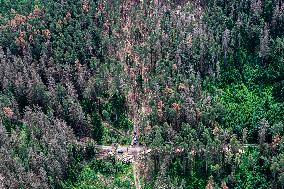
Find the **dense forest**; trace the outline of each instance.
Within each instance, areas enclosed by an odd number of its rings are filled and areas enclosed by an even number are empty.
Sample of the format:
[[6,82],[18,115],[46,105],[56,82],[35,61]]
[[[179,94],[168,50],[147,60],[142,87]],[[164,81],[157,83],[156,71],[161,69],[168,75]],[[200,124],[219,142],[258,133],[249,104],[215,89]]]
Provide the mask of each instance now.
[[[0,0],[0,189],[60,188],[67,189],[111,188],[144,189],[232,189],[284,189],[284,2],[280,0],[13,0]],[[101,158],[98,146],[133,146],[133,135],[137,136],[139,143],[134,145],[149,149],[149,153],[140,155],[133,163],[120,161],[114,156]],[[132,164],[137,166],[132,171]]]

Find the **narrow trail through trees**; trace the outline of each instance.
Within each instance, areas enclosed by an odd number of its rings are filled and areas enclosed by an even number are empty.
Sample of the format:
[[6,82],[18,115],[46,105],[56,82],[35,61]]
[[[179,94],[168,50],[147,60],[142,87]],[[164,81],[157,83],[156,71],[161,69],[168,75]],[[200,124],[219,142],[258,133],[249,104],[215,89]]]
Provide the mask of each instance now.
[[[135,186],[136,189],[141,189],[141,186],[139,172],[139,168],[137,168],[137,163],[138,162],[134,161],[132,165],[133,167],[133,174],[134,178]],[[135,159],[135,157],[133,158]]]

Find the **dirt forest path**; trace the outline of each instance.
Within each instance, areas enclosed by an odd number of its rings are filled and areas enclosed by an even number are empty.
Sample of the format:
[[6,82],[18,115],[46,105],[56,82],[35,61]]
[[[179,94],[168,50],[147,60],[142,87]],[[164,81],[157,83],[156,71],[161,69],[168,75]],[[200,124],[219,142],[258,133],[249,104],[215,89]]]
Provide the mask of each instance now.
[[133,174],[134,178],[135,186],[136,189],[141,189],[141,184],[140,182],[139,169],[137,168],[137,164],[135,160],[132,165],[133,167]]

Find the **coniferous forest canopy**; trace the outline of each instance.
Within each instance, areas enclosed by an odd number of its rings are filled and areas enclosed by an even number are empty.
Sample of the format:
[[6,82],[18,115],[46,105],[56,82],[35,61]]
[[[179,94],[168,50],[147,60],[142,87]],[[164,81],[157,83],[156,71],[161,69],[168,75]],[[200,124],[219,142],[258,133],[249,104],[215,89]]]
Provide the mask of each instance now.
[[[284,2],[280,0],[0,0],[0,189],[60,188],[67,189],[111,188],[176,189],[226,189],[230,188],[245,189],[284,189]],[[120,160],[114,155],[102,157],[101,146],[126,146],[134,149],[147,148],[149,152],[137,156],[131,163]],[[133,144],[134,134],[140,144]]]

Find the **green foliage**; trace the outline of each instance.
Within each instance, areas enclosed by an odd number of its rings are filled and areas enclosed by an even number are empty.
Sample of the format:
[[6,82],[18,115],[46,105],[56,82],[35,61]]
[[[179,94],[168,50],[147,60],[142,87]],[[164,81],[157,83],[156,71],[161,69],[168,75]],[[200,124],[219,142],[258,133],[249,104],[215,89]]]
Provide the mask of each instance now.
[[264,189],[269,187],[268,182],[267,182],[269,178],[265,174],[265,172],[268,168],[268,160],[263,157],[259,151],[260,150],[254,149],[246,149],[244,153],[240,154],[236,157],[236,161],[238,161],[238,166],[236,169],[234,178],[233,178],[235,182],[234,187],[235,188],[247,188],[245,189],[254,188],[259,188]]
[[262,118],[266,118],[272,124],[282,120],[282,119],[279,115],[283,114],[283,110],[279,109],[282,105],[278,103],[273,99],[271,87],[268,87],[261,91],[251,90],[243,84],[241,85],[234,85],[230,87],[225,88],[220,100],[224,104],[225,112],[221,118],[221,122],[228,128],[233,128],[234,132],[240,136],[242,136],[243,129],[247,128],[249,132],[250,142],[257,140],[258,124]]
[[125,130],[132,128],[132,124],[131,123],[128,119],[126,113],[127,110],[126,109],[125,100],[123,96],[117,93],[115,93],[110,99],[109,104],[106,105],[106,110],[110,116],[110,119],[114,126],[114,127]]
[[14,10],[19,12],[23,14],[32,11],[35,5],[39,5],[42,3],[38,0],[18,0],[14,1],[8,0],[4,0],[0,2],[0,12],[1,14],[5,14],[10,13],[11,9],[15,9]]
[[76,181],[72,181],[68,180],[62,183],[63,188],[83,189],[84,188],[102,188],[106,189],[111,188],[131,188],[129,189],[135,188],[134,185],[132,175],[132,170],[130,165],[123,164],[119,162],[115,162],[112,160],[104,160],[106,161],[98,160],[93,160],[83,165],[80,172],[76,169],[78,176],[76,177]]
[[92,135],[95,140],[99,143],[102,141],[103,133],[104,135],[103,130],[104,130],[103,127],[101,119],[99,115],[97,114],[99,113],[93,113],[91,116],[93,129],[92,130],[93,134]]
[[130,144],[134,127],[140,143],[153,150],[143,159],[145,188],[199,188],[226,187],[225,180],[229,188],[282,188],[284,178],[283,170],[284,64],[284,6],[281,1],[265,0],[237,0],[225,1],[221,0],[195,1],[147,1],[63,0],[15,0],[1,0],[0,5],[0,171],[0,188],[39,188],[134,188],[131,166],[110,160],[98,160],[93,145]]

